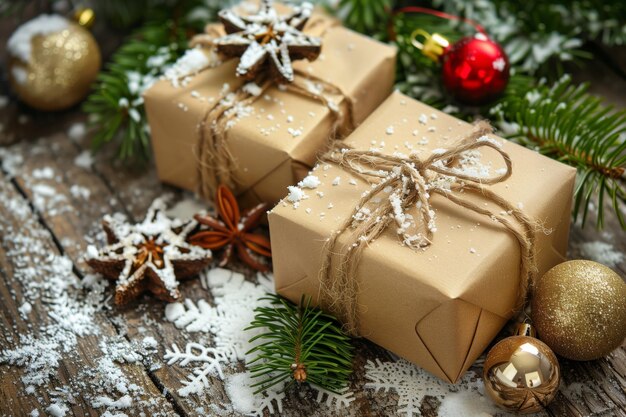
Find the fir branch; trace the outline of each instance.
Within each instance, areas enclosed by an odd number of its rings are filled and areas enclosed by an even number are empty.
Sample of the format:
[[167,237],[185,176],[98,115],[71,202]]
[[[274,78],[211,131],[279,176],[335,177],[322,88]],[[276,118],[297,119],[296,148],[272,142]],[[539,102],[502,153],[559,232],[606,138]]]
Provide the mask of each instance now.
[[578,174],[573,215],[575,220],[582,216],[581,223],[585,224],[589,210],[594,205],[597,210],[597,227],[602,228],[604,224],[604,198],[610,198],[613,208],[622,228],[626,229],[626,225],[622,211],[626,202],[626,186],[624,180],[626,168],[626,110],[617,111],[612,106],[603,104],[601,99],[588,93],[586,85],[573,86],[568,76],[551,86],[542,84],[522,95],[510,95],[491,111],[506,125],[510,138],[517,141],[527,147],[535,149],[543,154],[577,168]]
[[299,306],[295,306],[279,296],[269,295],[263,298],[271,303],[271,307],[260,307],[256,309],[255,319],[247,329],[262,329],[266,332],[252,338],[250,342],[262,342],[246,354],[257,353],[256,358],[248,364],[253,377],[262,379],[252,386],[258,387],[256,394],[286,380],[311,383],[334,393],[341,393],[348,383],[348,377],[352,371],[352,360],[353,354],[350,339],[342,330],[338,322],[331,316],[316,308],[310,307],[311,297],[303,296]]
[[[199,31],[217,9],[211,9],[204,6],[201,0],[190,0],[181,2],[170,8],[164,6],[151,10],[145,24],[132,35],[114,54],[111,61],[99,75],[94,90],[85,103],[83,109],[89,116],[90,124],[95,127],[96,133],[93,139],[93,145],[96,150],[110,142],[119,141],[118,156],[122,160],[146,159],[150,156],[149,131],[144,108],[142,94],[163,73],[165,69],[179,58],[186,49],[190,34]],[[203,20],[191,19],[195,16],[201,16]]]
[[340,0],[335,13],[344,23],[348,27],[354,30],[378,39],[384,39],[386,36],[385,32],[391,11],[392,5],[392,0]]

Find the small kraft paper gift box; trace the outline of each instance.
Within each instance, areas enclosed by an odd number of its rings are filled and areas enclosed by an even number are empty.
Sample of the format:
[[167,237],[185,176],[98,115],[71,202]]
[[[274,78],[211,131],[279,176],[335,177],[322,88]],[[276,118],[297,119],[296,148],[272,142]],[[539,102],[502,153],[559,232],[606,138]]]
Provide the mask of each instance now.
[[522,304],[532,280],[566,258],[575,169],[491,134],[489,124],[471,125],[395,92],[333,152],[328,153],[299,186],[290,187],[289,195],[270,212],[269,219],[276,292],[296,303],[304,293],[312,296],[315,302],[336,315],[352,334],[363,336],[449,382],[457,382]]
[[219,184],[228,185],[244,203],[276,202],[285,195],[286,187],[301,180],[311,168],[320,152],[334,139],[344,137],[391,94],[395,73],[395,48],[356,33],[340,26],[337,21],[317,11],[308,2],[290,7],[268,1],[257,3],[243,3],[233,9],[220,12],[221,24],[207,25],[206,34],[195,37],[191,49],[157,82],[144,93],[158,175],[162,181],[197,192],[211,201]]

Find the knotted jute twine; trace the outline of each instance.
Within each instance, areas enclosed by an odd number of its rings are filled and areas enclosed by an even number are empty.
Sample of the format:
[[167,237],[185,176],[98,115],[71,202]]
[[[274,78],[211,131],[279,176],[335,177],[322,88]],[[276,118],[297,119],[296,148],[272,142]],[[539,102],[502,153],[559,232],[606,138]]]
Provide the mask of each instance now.
[[[294,81],[290,83],[278,84],[275,79],[266,74],[259,76],[255,83],[258,88],[250,89],[245,82],[232,92],[223,92],[213,105],[208,107],[199,125],[199,138],[196,151],[198,162],[198,193],[204,198],[212,200],[219,185],[225,185],[234,190],[238,188],[233,174],[236,172],[237,162],[227,146],[227,132],[238,115],[238,110],[251,105],[263,96],[267,90],[274,86],[316,100],[329,109],[333,122],[328,137],[328,145],[338,138],[340,129],[345,128],[349,131],[353,126],[353,102],[340,88],[325,80],[294,69]],[[204,33],[191,40],[190,47],[203,46],[209,50],[213,49],[212,39],[219,37],[223,33],[214,25],[208,25]],[[310,30],[325,24],[322,18],[310,21],[306,28]],[[333,22],[320,34],[322,38],[327,30],[337,25]],[[332,96],[339,97],[340,106],[332,100]],[[211,65],[197,72],[212,68],[216,65]]]
[[[231,121],[237,117],[237,109],[250,105],[262,97],[269,88],[277,84],[273,79],[266,79],[261,82],[259,90],[253,94],[242,84],[231,96],[224,96],[217,100],[215,104],[207,110],[199,126],[199,139],[197,147],[199,190],[201,196],[208,199],[213,199],[218,186],[222,184],[236,190],[236,182],[233,175],[237,167],[237,162],[227,146],[227,132]],[[295,78],[293,82],[283,85],[285,89],[320,102],[330,110],[333,121],[328,137],[329,143],[336,138],[340,128],[352,126],[352,106],[349,99],[339,88],[319,79],[294,70]],[[347,110],[340,109],[326,94],[341,96],[347,105]],[[314,84],[320,88],[310,88]]]
[[[440,152],[435,152],[422,161],[415,153],[408,156],[393,156],[374,151],[347,149],[335,150],[326,154],[322,161],[337,164],[346,171],[372,182],[379,179],[368,192],[364,193],[352,213],[329,238],[324,249],[324,257],[320,273],[321,290],[320,295],[321,303],[342,321],[346,331],[353,335],[358,335],[358,286],[356,273],[362,254],[368,243],[377,238],[394,222],[398,225],[398,234],[404,244],[413,249],[425,248],[432,244],[435,227],[435,214],[432,208],[431,198],[435,194],[441,195],[459,206],[490,218],[504,226],[517,239],[521,251],[519,297],[516,308],[521,308],[525,303],[526,296],[537,272],[534,223],[525,213],[485,186],[491,185],[505,181],[512,175],[512,164],[510,156],[494,141],[484,136],[493,132],[488,122],[479,122],[454,148]],[[482,148],[491,148],[501,156],[506,166],[506,171],[493,177],[485,177],[468,173],[454,167],[455,163],[465,152]],[[419,224],[424,232],[417,235],[409,235],[402,213],[410,207],[417,207],[419,214]],[[516,220],[517,225],[502,215],[474,203],[462,195],[468,193],[477,194],[496,205]],[[338,236],[353,228],[356,219],[363,219],[356,226],[349,241],[338,254]],[[374,202],[378,195],[382,200],[367,218],[360,216],[368,204]],[[337,254],[337,266],[333,265],[333,258]]]

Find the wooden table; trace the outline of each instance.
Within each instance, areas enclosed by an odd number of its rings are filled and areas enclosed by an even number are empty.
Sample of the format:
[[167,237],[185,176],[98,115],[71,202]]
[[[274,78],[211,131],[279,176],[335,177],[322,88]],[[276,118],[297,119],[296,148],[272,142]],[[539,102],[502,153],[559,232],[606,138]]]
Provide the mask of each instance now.
[[[49,304],[43,301],[35,302],[27,315],[20,313],[25,287],[16,274],[30,266],[41,273],[36,275],[37,282],[45,283],[48,275],[35,256],[19,256],[15,250],[28,250],[15,236],[24,236],[50,254],[62,254],[71,259],[73,274],[80,279],[91,272],[82,259],[88,244],[101,243],[100,220],[104,214],[122,212],[132,221],[141,220],[154,198],[170,193],[173,203],[187,197],[183,193],[159,183],[152,165],[128,167],[113,162],[109,151],[99,153],[90,167],[75,163],[76,158],[89,148],[89,135],[71,138],[67,132],[74,123],[83,123],[85,118],[78,108],[55,114],[34,112],[12,100],[0,110],[0,142],[7,145],[0,154],[3,164],[0,183],[0,350],[13,349],[21,345],[20,336],[39,332],[40,327],[51,320],[48,314]],[[181,347],[196,337],[178,329],[163,319],[163,303],[144,296],[139,303],[125,308],[111,308],[97,314],[95,320],[100,334],[78,338],[75,349],[63,353],[50,383],[37,387],[28,395],[20,379],[25,371],[19,366],[0,365],[0,416],[24,416],[35,410],[46,416],[46,407],[57,398],[71,399],[68,415],[100,415],[101,409],[94,408],[84,384],[85,372],[95,366],[102,353],[99,341],[117,338],[126,343],[140,343],[146,334],[154,336],[158,344],[151,361],[120,364],[123,376],[140,387],[142,404],[131,411],[119,410],[138,416],[140,408],[147,415],[175,415],[190,416],[202,414],[212,415],[212,405],[227,410],[229,401],[220,378],[210,378],[210,385],[201,396],[180,397],[176,392],[187,371],[178,366],[164,366],[164,348],[176,344]],[[622,347],[604,359],[584,363],[561,360],[564,387],[546,413],[552,416],[626,416],[626,350]],[[357,352],[351,386],[356,399],[348,408],[336,413],[316,403],[311,389],[289,390],[283,415],[298,416],[348,415],[353,416],[387,416],[396,414],[398,395],[365,390],[364,364],[371,359],[391,360],[388,352],[366,341],[356,341]],[[570,258],[579,258],[579,243],[596,240],[611,242],[621,253],[626,250],[624,235],[608,210],[606,232],[598,232],[588,225],[584,230],[575,224],[571,229]],[[598,63],[593,74],[603,73],[604,82],[594,85],[595,91],[606,92],[610,100],[624,105],[626,82],[604,65]],[[196,279],[182,284],[182,296],[194,300],[211,297]],[[420,411],[425,416],[436,416],[442,399],[426,396]],[[55,193],[40,201],[42,183]],[[626,273],[626,261],[616,266],[623,277]],[[7,85],[0,85],[0,94],[7,96]],[[469,372],[481,372],[478,362]],[[0,34],[8,32],[5,25]],[[584,72],[576,78],[586,78]]]

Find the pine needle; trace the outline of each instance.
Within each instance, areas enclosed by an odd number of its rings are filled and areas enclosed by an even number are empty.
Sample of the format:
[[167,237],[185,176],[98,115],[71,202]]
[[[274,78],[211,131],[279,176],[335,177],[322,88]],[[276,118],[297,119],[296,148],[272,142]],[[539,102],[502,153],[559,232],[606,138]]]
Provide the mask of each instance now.
[[626,185],[624,179],[626,168],[626,110],[616,110],[610,105],[603,104],[600,98],[587,93],[588,85],[573,86],[568,76],[563,78],[550,87],[542,84],[522,95],[510,95],[492,112],[506,122],[510,130],[509,138],[552,158],[578,168],[578,175],[574,198],[574,220],[581,218],[581,224],[585,224],[589,211],[593,206],[597,211],[596,227],[602,228],[604,224],[604,198],[610,198],[616,216],[622,228],[626,229],[626,225],[622,211],[626,202]]
[[268,295],[262,299],[270,301],[271,307],[257,307],[254,320],[247,329],[262,329],[264,332],[252,338],[250,342],[261,342],[246,354],[256,353],[256,358],[249,363],[251,375],[259,380],[253,386],[258,388],[255,393],[261,392],[286,380],[310,383],[339,394],[347,385],[349,376],[352,372],[353,350],[349,338],[342,330],[335,318],[310,305],[311,298],[303,295],[299,307],[276,295]]

